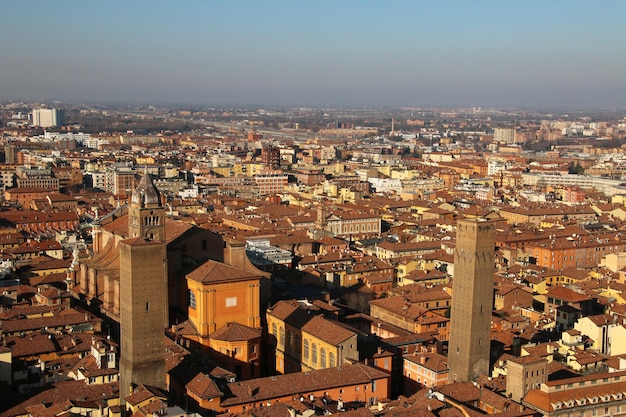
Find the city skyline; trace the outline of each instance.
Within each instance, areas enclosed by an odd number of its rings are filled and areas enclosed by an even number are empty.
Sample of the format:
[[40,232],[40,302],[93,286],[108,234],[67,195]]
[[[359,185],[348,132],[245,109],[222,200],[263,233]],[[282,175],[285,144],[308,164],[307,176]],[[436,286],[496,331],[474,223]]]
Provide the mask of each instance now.
[[167,2],[89,3],[70,1],[61,3],[5,2],[0,19],[0,34],[9,39],[0,52],[1,100],[28,99],[104,102],[136,102],[251,105],[406,106],[583,107],[626,107],[626,57],[619,51],[626,32],[620,20],[626,10],[626,3],[607,1],[591,4],[579,1],[529,2],[392,2],[269,2],[171,3]]

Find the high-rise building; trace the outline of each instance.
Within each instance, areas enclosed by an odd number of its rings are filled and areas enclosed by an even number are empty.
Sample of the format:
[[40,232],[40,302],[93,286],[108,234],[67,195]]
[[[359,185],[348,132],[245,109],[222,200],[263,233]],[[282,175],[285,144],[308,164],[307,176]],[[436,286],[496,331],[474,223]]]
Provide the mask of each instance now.
[[65,111],[62,109],[51,109],[41,108],[39,109],[33,109],[32,116],[32,121],[34,126],[41,127],[59,127],[65,124]]
[[511,144],[515,143],[515,129],[509,128],[494,128],[494,142],[500,142],[504,143]]
[[271,168],[280,167],[281,164],[280,149],[273,146],[269,145],[262,148],[261,157],[263,165]]
[[146,171],[142,177],[132,195],[129,207],[129,237],[119,243],[120,253],[120,329],[121,336],[120,365],[120,396],[122,400],[130,394],[132,387],[142,384],[166,389],[166,377],[164,347],[164,329],[168,323],[168,295],[165,229],[165,211],[161,204],[159,193]]
[[454,255],[454,271],[449,346],[448,351],[449,381],[474,381],[478,375],[489,375],[490,341],[490,330],[493,301],[493,275],[495,268],[495,222],[484,219],[464,219],[457,222],[457,240]]
[[8,164],[13,164],[17,162],[17,149],[14,143],[7,143],[4,145],[5,155],[5,162]]

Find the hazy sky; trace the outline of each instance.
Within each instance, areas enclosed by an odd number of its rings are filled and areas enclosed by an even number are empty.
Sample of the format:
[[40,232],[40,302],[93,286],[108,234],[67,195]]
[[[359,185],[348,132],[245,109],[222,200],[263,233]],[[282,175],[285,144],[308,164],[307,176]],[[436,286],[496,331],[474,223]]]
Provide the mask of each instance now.
[[480,106],[572,106],[576,107],[626,106],[626,1],[490,0],[429,1],[305,0],[141,1],[39,1],[0,1],[0,101],[18,98],[27,99],[222,104],[351,105]]

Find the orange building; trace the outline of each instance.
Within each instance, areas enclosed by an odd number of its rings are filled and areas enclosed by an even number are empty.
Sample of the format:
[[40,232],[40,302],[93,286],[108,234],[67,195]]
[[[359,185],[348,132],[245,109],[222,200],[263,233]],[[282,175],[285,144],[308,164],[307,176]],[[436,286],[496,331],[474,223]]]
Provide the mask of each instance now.
[[235,322],[231,322],[222,327],[218,328],[215,332],[211,334],[209,344],[213,352],[212,356],[225,368],[233,371],[239,378],[244,380],[259,377],[260,375],[260,365],[262,334],[262,329],[249,327]]
[[51,190],[50,188],[38,187],[40,188],[30,187],[16,187],[18,188],[7,189],[4,194],[5,200],[11,202],[16,202],[22,207],[29,208],[32,202],[36,199],[45,197],[45,195],[52,191],[59,191],[57,190]]
[[570,237],[553,239],[547,242],[535,242],[531,244],[527,244],[525,248],[529,255],[535,258],[537,265],[548,268],[558,270],[569,268],[588,268],[597,266],[600,262],[607,254],[620,252],[626,250],[626,241],[617,235],[589,235],[581,236],[575,235]]
[[433,387],[448,384],[448,376],[449,370],[446,357],[437,353],[424,352],[404,355],[403,360],[403,373],[405,380],[405,386],[406,394],[410,395],[422,387]]
[[184,337],[200,345],[210,348],[215,359],[225,368],[237,374],[238,379],[248,379],[260,376],[260,366],[262,335],[260,310],[261,302],[261,282],[267,276],[248,262],[244,262],[245,269],[214,261],[209,260],[187,275],[188,297],[188,317],[193,329],[192,334],[185,334]]
[[266,276],[259,270],[248,270],[209,260],[186,276],[189,293],[189,319],[197,331],[200,338],[207,338],[215,331],[231,322],[236,322],[254,328],[261,327],[260,306],[260,281]]
[[374,405],[381,401],[389,398],[389,374],[361,363],[353,364],[313,371],[288,374],[231,383],[227,384],[225,392],[221,392],[215,383],[205,378],[202,384],[188,384],[187,394],[192,402],[194,407],[206,410],[211,410],[219,414],[224,413],[240,413],[257,408],[266,407],[279,403],[283,403],[301,398],[311,400],[322,398],[329,402],[338,402],[338,408],[342,408],[344,403],[351,402],[359,402],[369,405]]

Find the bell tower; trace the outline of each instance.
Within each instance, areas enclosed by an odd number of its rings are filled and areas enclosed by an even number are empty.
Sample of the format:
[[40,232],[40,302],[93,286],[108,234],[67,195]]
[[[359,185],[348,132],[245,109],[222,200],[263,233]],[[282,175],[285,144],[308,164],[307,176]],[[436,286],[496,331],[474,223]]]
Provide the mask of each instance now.
[[132,195],[128,213],[129,225],[129,237],[119,243],[120,257],[120,397],[123,401],[131,392],[132,388],[140,383],[166,389],[166,379],[164,341],[164,330],[168,324],[168,301],[167,268],[164,209],[161,205],[160,195],[146,171],[142,177]]
[[154,185],[148,173],[145,172],[138,184],[132,195],[129,210],[130,221],[129,222],[129,238],[144,237],[151,240],[165,241],[165,233],[164,229],[165,215],[165,210],[161,203],[160,193]]

